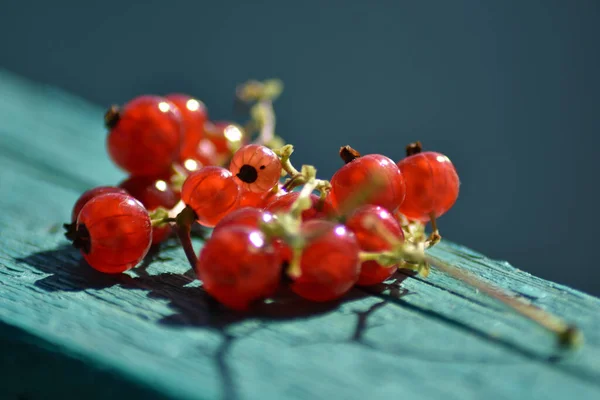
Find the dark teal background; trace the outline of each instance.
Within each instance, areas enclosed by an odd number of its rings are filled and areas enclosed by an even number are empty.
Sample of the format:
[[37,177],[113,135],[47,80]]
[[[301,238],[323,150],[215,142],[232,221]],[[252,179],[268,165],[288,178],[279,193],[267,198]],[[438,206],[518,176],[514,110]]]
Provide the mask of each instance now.
[[454,161],[463,182],[461,196],[455,208],[439,221],[444,236],[541,276],[600,295],[600,272],[594,255],[597,245],[598,150],[600,127],[600,1],[532,1],[272,1],[32,1],[3,0],[0,9],[0,66],[41,82],[57,85],[104,106],[144,93],[191,92],[205,101],[213,118],[231,118],[234,85],[249,78],[282,77],[287,91],[277,104],[278,131],[297,147],[295,162],[315,164],[326,178],[342,164],[336,157],[338,147],[349,143],[364,153],[381,152],[398,160],[407,141],[421,140],[427,148],[444,152]]

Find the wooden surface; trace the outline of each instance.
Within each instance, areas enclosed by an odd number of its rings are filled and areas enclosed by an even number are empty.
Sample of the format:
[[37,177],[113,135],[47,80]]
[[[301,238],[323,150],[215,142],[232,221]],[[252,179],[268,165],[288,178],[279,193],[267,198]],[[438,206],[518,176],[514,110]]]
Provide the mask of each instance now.
[[85,266],[63,238],[59,224],[68,219],[71,206],[82,191],[95,185],[115,183],[123,176],[109,162],[104,149],[103,110],[60,91],[28,82],[0,70],[0,347],[1,356],[0,399],[87,398],[106,398],[110,395],[126,398],[223,399],[422,399],[433,398],[456,399],[600,399],[600,300],[574,290],[530,275],[501,261],[494,261],[463,247],[445,241],[432,252],[528,299],[582,327],[587,343],[576,353],[557,352],[552,337],[534,325],[459,282],[435,272],[426,280],[398,276],[398,282],[367,290],[353,290],[347,298],[336,304],[310,304],[284,293],[281,302],[263,305],[247,316],[223,310],[204,295],[199,285],[182,274],[187,270],[183,251],[168,245],[148,265],[121,276],[104,276]]

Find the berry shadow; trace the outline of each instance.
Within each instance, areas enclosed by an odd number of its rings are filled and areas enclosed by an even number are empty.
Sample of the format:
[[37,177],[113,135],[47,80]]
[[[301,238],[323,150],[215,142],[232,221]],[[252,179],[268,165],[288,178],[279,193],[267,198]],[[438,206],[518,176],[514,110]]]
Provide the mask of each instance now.
[[152,248],[141,264],[133,270],[137,276],[122,274],[113,275],[101,273],[89,267],[81,257],[79,251],[66,244],[55,249],[38,252],[15,260],[49,275],[35,282],[34,286],[49,292],[75,292],[93,289],[100,290],[118,285],[126,289],[140,289],[148,291],[148,297],[167,300],[174,313],[159,320],[159,323],[172,326],[193,326],[219,330],[223,330],[228,326],[249,319],[255,319],[263,322],[307,318],[335,311],[341,304],[355,301],[373,295],[373,293],[388,290],[391,296],[402,294],[398,284],[409,276],[398,274],[395,283],[375,286],[366,291],[355,287],[340,300],[328,302],[314,302],[303,299],[292,292],[287,282],[283,282],[278,291],[272,298],[255,304],[246,312],[239,312],[228,309],[209,296],[198,284],[189,284],[196,279],[191,270],[184,274],[174,273],[149,274],[147,268],[154,262],[167,260],[160,253],[172,247],[177,247],[176,243],[168,242],[161,247]]
[[[173,326],[197,326],[222,330],[233,324],[250,319],[254,319],[263,322],[283,320],[289,320],[312,317],[335,311],[342,303],[351,302],[368,296],[368,294],[355,289],[351,290],[344,298],[337,301],[319,303],[306,300],[293,293],[288,285],[282,284],[276,294],[271,298],[265,301],[256,303],[247,311],[236,311],[228,309],[215,300],[199,287],[187,286],[173,290],[164,286],[152,291],[148,297],[166,299],[170,301],[169,306],[176,312],[160,320],[162,324]],[[153,278],[164,279],[162,275]],[[188,281],[183,276],[181,281]]]
[[[115,285],[137,288],[137,278],[124,274],[107,274],[97,271],[89,266],[81,256],[80,251],[66,244],[56,248],[33,253],[24,257],[20,257],[13,259],[18,263],[24,263],[43,273],[51,275],[35,281],[34,286],[49,292],[76,292],[91,289],[102,289],[111,287]],[[132,270],[140,277],[149,276],[147,269],[153,262],[170,260],[166,257],[162,257],[161,253],[168,249],[177,247],[175,243],[168,242],[160,246],[152,247],[140,265]]]
[[[264,322],[276,320],[289,319],[308,317],[333,311],[337,309],[341,303],[353,301],[370,295],[357,288],[352,290],[341,300],[335,302],[321,303],[315,303],[299,298],[289,289],[289,285],[283,285],[272,302],[259,303],[247,313],[238,313],[225,309],[208,296],[204,296],[208,312],[203,312],[200,320],[191,321],[187,318],[197,318],[198,314],[190,314],[182,309],[181,312],[162,320],[163,323],[170,325],[207,324],[221,335],[221,343],[212,355],[213,361],[219,373],[221,385],[221,399],[228,400],[238,398],[235,371],[229,363],[228,356],[231,349],[238,340],[251,334],[247,331],[242,335],[234,335],[227,329],[227,325],[249,318],[254,318]],[[365,310],[353,310],[356,317],[354,329],[347,339],[338,341],[353,343],[362,346],[373,347],[362,339],[365,332],[376,325],[369,323],[369,318],[379,309],[390,302],[386,299],[382,299]],[[408,291],[400,286],[401,282],[410,276],[400,275],[392,282],[379,285],[372,288],[379,292],[389,292],[391,296],[399,298],[408,294]],[[252,332],[264,328],[265,324],[259,324],[252,328]]]
[[82,258],[79,251],[70,245],[63,245],[55,249],[36,252],[24,257],[15,258],[16,262],[26,264],[34,268],[43,273],[51,275],[35,281],[34,286],[49,292],[76,292],[91,289],[104,289],[118,284],[127,285],[132,279],[130,276],[122,274],[110,275],[99,272],[89,267]]
[[[156,275],[149,274],[147,268],[154,262],[163,260],[160,255],[169,245],[160,248],[153,248],[140,266],[134,269],[137,276],[133,277],[125,274],[109,275],[101,273],[91,268],[82,260],[78,250],[66,245],[56,249],[35,253],[17,260],[50,275],[35,282],[35,286],[47,291],[83,291],[89,289],[101,289],[119,285],[125,288],[148,290],[148,297],[168,300],[168,304],[174,313],[159,320],[159,323],[170,326],[193,327],[215,331],[221,336],[221,343],[211,354],[212,360],[219,372],[222,398],[227,400],[238,398],[235,371],[231,366],[228,357],[236,341],[250,334],[233,334],[229,327],[253,318],[259,322],[255,330],[263,329],[271,321],[293,320],[312,317],[336,311],[341,304],[353,302],[377,293],[386,292],[390,296],[399,298],[409,293],[399,285],[408,275],[398,274],[393,282],[370,287],[370,292],[355,287],[340,300],[322,303],[312,302],[301,298],[292,292],[287,282],[283,282],[275,296],[267,301],[257,303],[246,312],[238,312],[227,309],[207,294],[194,280],[193,273],[189,274],[164,273]],[[367,329],[374,326],[367,321],[372,314],[387,304],[388,300],[382,299],[365,310],[355,310],[356,319],[354,328],[348,338],[340,340],[368,346],[363,340],[363,336]]]
[[[308,318],[336,311],[343,303],[351,303],[364,298],[373,296],[373,294],[386,292],[390,298],[400,298],[411,293],[401,287],[401,282],[411,276],[403,274],[396,274],[392,281],[370,287],[368,292],[360,288],[353,288],[343,297],[335,301],[325,302],[313,302],[302,298],[294,293],[286,282],[282,282],[277,292],[273,297],[262,302],[255,303],[249,310],[242,312],[230,310],[219,303],[199,287],[189,286],[183,286],[190,281],[185,276],[175,275],[168,278],[164,274],[145,278],[137,278],[156,288],[149,293],[149,297],[169,300],[169,305],[176,313],[160,319],[160,323],[172,326],[198,326],[222,330],[233,324],[249,319],[253,319],[264,322]],[[366,326],[367,312],[357,325],[356,338],[361,337],[362,327]],[[171,283],[175,283],[175,287],[164,284],[166,279]],[[149,281],[158,281],[162,284],[156,286]]]
[[301,298],[291,291],[290,287],[284,282],[274,297],[266,301],[257,303],[246,312],[238,312],[227,309],[216,301],[197,285],[189,285],[196,278],[191,270],[184,274],[173,273],[149,274],[147,268],[154,262],[167,260],[160,254],[165,250],[177,247],[176,243],[167,242],[160,247],[153,247],[140,265],[133,270],[137,276],[133,277],[126,274],[104,274],[89,267],[81,257],[79,251],[66,244],[55,249],[38,252],[15,260],[33,267],[39,271],[49,275],[35,282],[34,286],[49,292],[75,292],[93,289],[103,289],[118,285],[125,288],[149,290],[148,297],[168,300],[174,314],[167,316],[160,320],[162,324],[180,326],[200,326],[221,329],[231,324],[250,318],[267,321],[303,318],[324,314],[336,310],[341,304],[358,300],[384,290],[389,290],[392,296],[398,291],[398,284],[408,276],[397,273],[395,284],[384,284],[372,287],[369,292],[358,288],[353,289],[340,300],[328,302],[312,302]]
[[78,250],[66,245],[50,250],[38,252],[15,260],[27,264],[42,272],[50,275],[36,281],[33,285],[48,292],[75,292],[93,289],[105,289],[118,285],[126,289],[139,289],[148,291],[147,297],[167,300],[174,313],[161,319],[158,323],[174,326],[193,326],[221,330],[229,325],[252,318],[265,321],[290,319],[310,317],[334,311],[340,304],[366,297],[368,294],[356,289],[351,290],[343,299],[325,303],[316,303],[301,298],[292,292],[287,284],[283,283],[274,297],[264,302],[258,302],[245,312],[237,312],[224,307],[210,296],[197,284],[191,284],[195,279],[195,274],[191,269],[184,273],[164,273],[153,275],[148,272],[148,268],[152,263],[169,260],[160,253],[178,245],[166,244],[159,248],[152,248],[140,265],[132,270],[136,276],[125,274],[104,274],[89,267],[81,257]]

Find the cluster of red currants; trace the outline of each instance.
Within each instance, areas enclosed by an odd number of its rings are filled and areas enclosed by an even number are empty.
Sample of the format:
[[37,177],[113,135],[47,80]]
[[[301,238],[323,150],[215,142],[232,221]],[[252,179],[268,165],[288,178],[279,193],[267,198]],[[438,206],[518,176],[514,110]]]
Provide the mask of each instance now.
[[[131,176],[116,187],[98,187],[85,192],[75,204],[66,234],[93,268],[106,273],[120,273],[133,267],[145,257],[151,245],[161,243],[174,231],[178,234],[189,261],[209,294],[228,307],[243,310],[256,301],[272,296],[283,281],[287,282],[296,294],[313,301],[327,301],[339,298],[355,285],[374,285],[389,279],[399,267],[422,271],[426,266],[421,251],[440,240],[435,220],[450,209],[458,197],[459,180],[453,165],[444,154],[421,151],[419,143],[407,146],[407,156],[398,162],[379,154],[361,155],[347,145],[339,152],[345,163],[328,181],[317,179],[315,169],[309,165],[297,170],[290,161],[292,145],[274,146],[271,86],[252,82],[239,91],[242,100],[254,104],[251,121],[245,128],[231,123],[211,123],[202,102],[186,95],[144,96],[134,99],[122,108],[112,107],[104,117],[108,129],[108,152],[115,163]],[[214,230],[197,257],[191,246],[190,230],[194,222]],[[424,236],[423,223],[432,222],[433,233],[428,237]],[[259,133],[255,141],[250,140],[253,128]]]

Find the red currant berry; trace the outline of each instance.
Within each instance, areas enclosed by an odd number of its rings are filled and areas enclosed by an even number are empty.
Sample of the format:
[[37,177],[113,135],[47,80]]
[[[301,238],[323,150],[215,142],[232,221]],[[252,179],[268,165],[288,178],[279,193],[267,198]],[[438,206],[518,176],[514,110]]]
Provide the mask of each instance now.
[[138,200],[149,210],[153,210],[159,207],[170,209],[174,207],[178,202],[179,198],[167,181],[150,177],[140,176],[130,177],[119,184],[119,187],[123,189],[130,195]]
[[203,288],[220,302],[230,308],[237,310],[246,310],[254,301],[271,296],[276,291],[280,279],[281,269],[280,259],[272,246],[266,242],[262,232],[244,227],[230,226],[214,232],[210,239],[206,242],[200,253],[197,266],[199,278],[203,281]]
[[219,167],[209,166],[189,175],[182,188],[181,196],[185,204],[193,209],[196,214],[199,223],[208,227],[213,227],[229,212],[236,207],[239,197],[240,189],[229,170]]
[[384,186],[378,191],[368,198],[365,203],[382,206],[392,212],[402,204],[405,196],[405,185],[403,177],[399,169],[393,161],[387,157],[377,154],[372,154],[359,157],[351,161],[338,170],[333,176],[330,182],[332,187],[330,194],[331,200],[336,210],[347,200],[356,194],[357,190],[361,190],[371,182],[378,173],[384,180]]
[[125,105],[121,112],[115,114],[112,110],[107,113],[107,124],[110,129],[107,145],[110,156],[117,165],[132,175],[158,175],[169,169],[173,163],[179,159],[181,140],[181,116],[175,105],[162,97],[152,96],[141,96],[134,99]]
[[193,172],[198,170],[205,166],[215,166],[219,165],[219,159],[217,156],[215,146],[208,139],[201,139],[196,147],[192,150],[188,149],[182,155],[182,164],[188,172]]
[[442,154],[434,152],[422,152],[410,156],[398,162],[398,166],[402,172],[406,182],[406,198],[399,211],[409,219],[424,222],[429,221],[432,215],[437,218],[449,210],[457,200],[460,182],[456,170],[448,157]]
[[117,187],[105,186],[101,186],[89,190],[83,193],[76,202],[73,208],[71,216],[71,223],[62,224],[65,230],[65,236],[68,240],[73,241],[76,235],[76,224],[77,218],[81,210],[85,205],[89,201],[93,198],[100,195],[110,193],[118,193],[127,194],[123,189]]
[[120,273],[133,267],[141,261],[147,253],[151,243],[152,230],[151,221],[146,209],[139,201],[128,195],[119,193],[110,193],[96,196],[83,207],[78,217],[76,234],[73,245],[80,249],[85,259],[94,269],[107,273]]
[[[193,153],[197,150],[198,145],[204,134],[204,126],[208,117],[207,110],[204,103],[190,96],[183,94],[171,94],[164,97],[173,103],[179,109],[182,119],[182,132],[181,155],[184,157],[188,154]],[[181,158],[182,163],[187,158]]]
[[[264,209],[274,214],[289,212],[294,202],[298,199],[300,192],[289,192],[279,196],[270,202]],[[327,209],[331,207],[322,202],[321,202],[319,197],[315,194],[311,194],[310,197],[312,204],[311,208],[303,211],[301,216],[303,221],[307,221],[309,220],[328,217]]]
[[325,199],[320,201],[321,212],[325,214],[328,218],[336,218],[338,217],[338,213],[331,200],[331,196],[330,192],[326,195]]
[[71,218],[71,222],[76,222],[78,217],[79,213],[85,204],[93,198],[97,196],[102,194],[113,193],[119,193],[126,194],[126,191],[118,187],[106,186],[101,186],[89,190],[83,193],[76,202],[73,208]]
[[[267,211],[252,207],[243,207],[229,213],[214,227],[213,233],[221,229],[232,226],[238,226],[255,229],[259,229],[261,223],[271,221],[276,217]],[[273,239],[272,244],[282,263],[288,263],[291,261],[292,251],[288,245],[280,239]]]
[[237,149],[246,142],[246,138],[243,129],[238,125],[234,123],[226,121],[210,122],[205,123],[204,129],[205,137],[214,144],[217,154],[223,157],[229,158],[230,154],[232,153],[231,149]]
[[[179,201],[179,196],[165,180],[142,176],[131,177],[120,183],[120,187],[126,190],[127,193],[137,199],[145,206],[147,210],[152,211],[160,207],[167,209],[172,209]],[[157,227],[153,227],[152,238],[152,243],[157,244],[163,242],[169,235],[172,229],[167,225]]]
[[[353,212],[346,221],[346,225],[355,235],[357,239],[361,250],[366,251],[378,252],[391,250],[392,246],[389,242],[378,234],[376,230],[372,229],[368,224],[367,218],[373,218],[380,222],[394,237],[400,241],[404,240],[404,235],[400,226],[392,214],[380,206],[364,205]],[[374,285],[383,282],[394,274],[398,266],[385,267],[375,261],[364,261],[361,266],[361,272],[357,284],[363,286]]]
[[241,189],[239,200],[238,207],[243,208],[241,207],[246,207],[263,208],[265,205],[265,193],[258,193],[252,192],[248,190]]
[[258,193],[252,192],[248,190],[241,189],[238,207],[248,207],[263,208],[271,202],[283,195],[287,193],[280,188],[276,191],[269,191],[265,193]]
[[341,297],[355,284],[359,276],[360,271],[359,248],[358,243],[353,233],[344,226],[325,220],[311,220],[302,225],[302,233],[307,239],[307,243],[302,252],[300,269],[302,274],[290,285],[293,291],[304,298],[314,301],[330,301]]
[[281,163],[278,156],[272,150],[265,146],[251,144],[240,148],[233,156],[229,169],[236,178],[243,189],[259,193],[264,193],[272,189],[274,185],[278,182],[281,176]]
[[213,233],[226,227],[233,226],[241,226],[254,229],[259,229],[261,224],[271,221],[275,218],[271,213],[257,208],[247,207],[243,207],[231,212],[221,219],[219,223],[214,228]]

